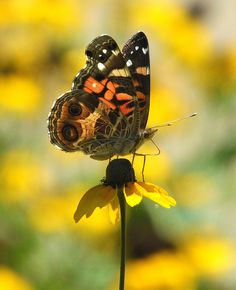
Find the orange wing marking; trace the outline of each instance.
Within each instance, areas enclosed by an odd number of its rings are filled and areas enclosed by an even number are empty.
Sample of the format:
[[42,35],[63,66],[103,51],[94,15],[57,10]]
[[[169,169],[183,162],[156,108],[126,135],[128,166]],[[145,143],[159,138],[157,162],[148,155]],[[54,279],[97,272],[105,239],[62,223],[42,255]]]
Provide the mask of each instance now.
[[120,93],[116,94],[116,96],[117,100],[121,101],[126,100],[131,100],[134,98],[130,95],[125,93]]
[[85,81],[84,86],[86,87],[93,92],[98,93],[102,92],[102,91],[104,88],[105,84],[107,80],[105,79],[100,82],[93,78],[94,77],[90,77]]
[[99,97],[99,101],[100,100],[110,108],[114,110],[116,109],[116,106],[104,98],[103,97]]
[[117,83],[113,82],[113,84],[115,88],[119,87],[121,86]]
[[104,95],[104,98],[109,101],[110,100],[112,100],[114,95],[115,94],[111,91],[109,90],[108,89]]
[[140,85],[140,84],[137,80],[133,80],[133,83],[134,87],[139,87]]
[[137,73],[142,75],[146,75],[149,74],[149,71],[147,67],[137,67],[136,70]]
[[120,106],[120,111],[125,115],[127,115],[133,111],[135,109],[133,107],[129,108],[131,107],[127,107],[134,101],[130,101],[128,102],[127,102]]
[[87,87],[83,87],[83,89],[85,92],[92,93],[92,90]]
[[110,81],[109,81],[106,86],[107,86],[108,89],[114,94],[115,94],[115,88],[114,84]]
[[138,91],[137,90],[136,94],[139,100],[145,100],[146,98],[146,97],[142,92]]

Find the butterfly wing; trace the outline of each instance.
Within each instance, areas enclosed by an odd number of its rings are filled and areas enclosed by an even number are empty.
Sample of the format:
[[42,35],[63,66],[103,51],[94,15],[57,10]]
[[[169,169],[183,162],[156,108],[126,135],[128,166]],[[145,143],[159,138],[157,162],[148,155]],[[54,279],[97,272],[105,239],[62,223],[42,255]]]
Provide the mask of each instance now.
[[133,84],[131,74],[127,66],[124,58],[117,44],[114,39],[107,35],[103,35],[94,39],[88,46],[85,52],[87,59],[86,66],[78,73],[73,82],[72,90],[81,89],[88,93],[93,95],[97,99],[105,104],[114,111],[117,111],[117,116],[120,114],[125,117],[131,114],[137,115],[136,120],[138,120],[137,100],[136,91]]
[[148,117],[150,102],[150,67],[149,50],[148,41],[146,35],[142,32],[138,32],[128,40],[123,49],[122,52],[126,61],[126,63],[131,73],[136,91],[136,94],[138,98],[138,102],[140,110],[140,128],[145,129]]
[[96,159],[106,159],[116,154],[128,154],[134,146],[136,136],[140,126],[138,99],[136,95],[136,91],[132,81],[132,77],[125,60],[116,43],[109,35],[102,35],[91,42],[85,51],[87,58],[86,66],[78,73],[73,82],[72,90],[58,98],[53,107],[49,118],[48,125],[51,142],[66,151],[74,151],[81,150],[86,154],[92,155]]

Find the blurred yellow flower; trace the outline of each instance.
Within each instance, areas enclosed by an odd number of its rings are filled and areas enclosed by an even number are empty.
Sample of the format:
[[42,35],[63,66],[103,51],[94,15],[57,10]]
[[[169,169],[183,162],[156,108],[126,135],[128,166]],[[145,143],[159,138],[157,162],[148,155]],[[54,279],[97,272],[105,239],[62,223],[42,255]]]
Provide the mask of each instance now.
[[18,274],[14,272],[10,269],[6,267],[2,266],[0,268],[0,289],[3,290],[33,290],[33,287],[23,278]]
[[47,233],[61,231],[68,228],[72,227],[71,216],[71,212],[74,207],[74,196],[68,195],[70,196],[61,196],[46,194],[44,193],[40,198],[36,199],[31,203],[28,213],[30,220],[36,229],[42,232],[46,232]]
[[33,114],[40,107],[40,103],[42,98],[41,91],[40,87],[34,81],[29,78],[17,75],[10,75],[12,76],[0,77],[0,87],[1,95],[0,102],[1,112],[7,111],[5,112],[22,113],[28,113]]
[[43,233],[52,233],[71,230],[74,234],[79,233],[88,238],[96,236],[96,240],[100,236],[104,236],[113,230],[110,226],[109,220],[107,218],[107,212],[103,211],[97,211],[93,214],[93,218],[91,219],[82,220],[76,228],[75,227],[72,219],[71,218],[71,213],[74,209],[75,205],[75,201],[78,196],[78,192],[74,190],[70,190],[61,196],[57,196],[55,192],[53,195],[45,194],[32,202],[28,210],[28,215],[31,222],[35,229]]
[[229,68],[228,67],[229,75],[230,76],[232,76],[233,80],[236,81],[236,42],[230,47],[229,48],[227,52],[227,56],[226,59],[227,65]]
[[29,198],[33,199],[39,194],[50,188],[53,177],[48,167],[42,165],[37,159],[35,155],[23,150],[12,150],[6,154],[2,161],[2,169],[0,173],[1,185],[4,190],[5,194],[1,198],[5,201],[16,202],[28,200]]
[[78,49],[72,49],[65,52],[63,59],[63,73],[67,76],[68,80],[68,82],[71,82],[71,79],[77,74],[79,69],[85,66],[86,59],[84,51],[85,50],[80,49],[76,48]]
[[189,261],[196,270],[198,275],[213,276],[218,276],[227,272],[234,268],[236,265],[235,261],[236,255],[236,249],[229,240],[224,239],[220,239],[208,238],[210,239],[202,238],[197,238],[193,239],[192,238],[190,243],[188,240],[184,248],[186,252],[186,256],[188,257]]
[[185,257],[179,253],[164,252],[155,254],[143,259],[138,260],[128,263],[127,267],[126,284],[126,290],[142,290],[146,289],[151,290],[161,290],[165,289],[172,290],[195,290],[194,284],[196,275],[194,268],[191,267]]
[[3,68],[3,71],[18,72],[24,73],[25,77],[27,73],[30,79],[34,76],[39,74],[43,69],[43,62],[48,60],[49,51],[51,43],[48,40],[48,36],[44,31],[39,28],[29,26],[28,29],[22,29],[19,25],[11,30],[10,35],[9,33],[5,33],[1,35],[1,40],[0,69]]
[[201,79],[204,85],[209,88],[214,90],[217,87],[221,92],[222,96],[227,100],[228,97],[231,96],[234,98],[234,94],[236,81],[236,42],[230,46],[225,48],[219,55],[213,55],[211,61],[208,66],[210,68],[202,71],[201,75]]
[[144,2],[139,3],[139,5],[131,3],[129,4],[130,14],[129,12],[130,17],[133,17],[132,22],[136,27],[145,25],[150,27],[157,33],[156,37],[160,38],[163,43],[168,47],[172,49],[177,56],[186,63],[192,66],[197,67],[202,64],[203,64],[211,57],[212,49],[212,45],[210,35],[205,27],[200,23],[191,19],[181,5],[173,1],[161,1],[149,0]]
[[33,25],[35,23],[42,23],[58,29],[60,31],[65,28],[68,29],[82,22],[82,14],[78,17],[75,11],[79,11],[83,8],[83,3],[73,0],[64,1],[62,0],[57,0],[53,1],[47,0],[20,0],[22,1],[14,0],[9,1],[4,1],[1,4],[1,12],[0,23],[5,24],[10,24],[24,23]]
[[[97,185],[86,192],[82,198],[79,203],[76,211],[74,215],[75,222],[78,222],[83,216],[90,217],[94,211],[97,207],[102,208],[108,205],[109,207],[109,212],[111,220],[114,224],[118,223],[120,219],[119,205],[119,201],[117,195],[117,189],[109,185]],[[123,188],[127,204],[132,207],[135,206],[141,202],[143,196],[150,199],[163,207],[168,208],[176,205],[176,201],[173,198],[169,196],[168,192],[159,186],[150,183],[144,182],[127,182]]]

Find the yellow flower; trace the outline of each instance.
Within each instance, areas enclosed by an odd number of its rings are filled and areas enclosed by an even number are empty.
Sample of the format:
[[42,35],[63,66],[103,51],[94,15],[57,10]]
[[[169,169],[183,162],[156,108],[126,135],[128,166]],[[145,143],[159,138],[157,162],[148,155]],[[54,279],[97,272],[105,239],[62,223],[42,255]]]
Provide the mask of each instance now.
[[4,266],[0,266],[0,289],[7,290],[33,290],[33,288],[29,283],[28,281],[27,281],[17,273],[15,272],[11,269]]
[[215,237],[210,237],[206,238],[202,237],[195,237],[191,239],[191,242],[189,242],[189,236],[184,245],[185,254],[189,260],[192,265],[196,270],[199,275],[211,277],[218,276],[222,276],[228,272],[232,271],[236,264],[235,261],[236,253],[235,246],[228,240],[223,238]]
[[147,257],[140,259],[135,260],[128,262],[127,269],[126,290],[141,290],[145,289],[152,290],[161,290],[165,289],[172,290],[191,290],[195,289],[196,277],[196,272],[185,256],[178,252],[170,252],[164,251],[159,253],[155,253]]
[[74,215],[75,222],[78,222],[83,216],[90,217],[97,207],[101,208],[108,206],[111,221],[115,224],[119,222],[120,218],[118,192],[118,188],[122,188],[127,204],[132,207],[138,205],[144,197],[148,198],[165,208],[169,208],[176,205],[176,201],[171,197],[169,196],[168,192],[159,186],[146,182],[136,182],[135,180],[133,168],[129,161],[125,159],[117,159],[110,162],[108,166],[106,179],[103,184],[98,185],[88,190],[81,199]]
[[37,112],[40,106],[42,97],[42,93],[40,88],[36,82],[30,78],[18,75],[9,75],[11,76],[0,77],[0,89],[2,97],[0,98],[0,102],[1,112],[7,112],[5,113],[12,112],[18,114],[18,113],[27,114],[31,114]]
[[207,29],[201,23],[194,20],[186,14],[186,12],[178,2],[179,1],[169,1],[161,0],[157,1],[153,0],[148,0],[136,5],[136,2],[130,1],[128,5],[130,13],[130,22],[136,27],[141,25],[150,29],[153,33],[152,41],[154,41],[157,34],[162,43],[167,47],[166,51],[171,50],[173,55],[174,54],[185,63],[195,68],[201,67],[201,65],[207,63],[212,53],[212,44],[211,37]]

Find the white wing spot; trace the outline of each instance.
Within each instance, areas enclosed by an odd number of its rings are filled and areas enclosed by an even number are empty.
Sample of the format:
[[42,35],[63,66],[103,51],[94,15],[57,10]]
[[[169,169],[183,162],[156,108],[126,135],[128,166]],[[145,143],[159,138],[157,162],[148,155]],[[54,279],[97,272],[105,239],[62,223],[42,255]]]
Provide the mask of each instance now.
[[97,66],[100,71],[104,70],[106,68],[104,64],[100,63],[99,62]]
[[112,52],[116,57],[119,53],[119,50],[115,49],[117,50],[112,50]]
[[133,51],[129,52],[132,54],[135,52]]
[[135,47],[136,52],[139,48],[139,46],[135,46]]
[[133,64],[131,60],[129,59],[126,63],[128,67],[131,66],[133,65],[131,64]]
[[59,145],[54,145],[57,149],[61,150],[63,149],[58,146]]
[[107,53],[107,49],[103,49],[102,51],[105,55]]
[[142,48],[143,53],[146,54],[148,52],[148,48]]

